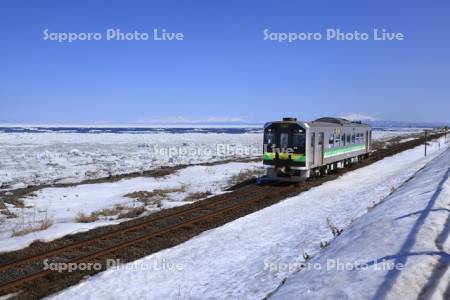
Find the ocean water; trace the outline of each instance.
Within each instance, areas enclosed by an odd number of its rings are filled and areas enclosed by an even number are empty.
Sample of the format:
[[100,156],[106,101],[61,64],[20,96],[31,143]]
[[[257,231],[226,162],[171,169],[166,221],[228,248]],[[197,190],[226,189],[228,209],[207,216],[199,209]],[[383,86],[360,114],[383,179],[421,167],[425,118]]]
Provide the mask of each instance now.
[[44,127],[0,127],[0,133],[45,133],[43,132],[52,133],[90,133],[95,134],[106,133],[129,134],[160,133],[220,133],[234,134],[251,133],[258,133],[262,132],[262,128],[254,127],[222,127],[224,128],[216,127],[212,128],[188,127],[115,127]]

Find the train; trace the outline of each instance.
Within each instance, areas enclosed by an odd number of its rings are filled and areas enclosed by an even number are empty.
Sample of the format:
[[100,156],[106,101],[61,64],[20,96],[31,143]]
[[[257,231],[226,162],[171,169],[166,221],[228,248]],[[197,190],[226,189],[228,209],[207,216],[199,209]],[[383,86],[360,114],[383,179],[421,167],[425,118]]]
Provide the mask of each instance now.
[[312,177],[324,175],[331,171],[367,159],[371,151],[372,135],[372,127],[359,121],[350,121],[344,118],[328,117],[319,118],[313,121],[303,122],[288,116],[280,121],[267,122],[264,126],[263,163],[266,168],[266,179],[279,181],[300,182]]

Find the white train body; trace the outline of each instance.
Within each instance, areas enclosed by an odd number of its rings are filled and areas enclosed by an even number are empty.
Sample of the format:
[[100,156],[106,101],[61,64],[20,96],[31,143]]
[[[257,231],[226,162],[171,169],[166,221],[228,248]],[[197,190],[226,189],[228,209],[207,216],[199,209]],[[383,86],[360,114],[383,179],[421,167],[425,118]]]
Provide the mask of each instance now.
[[371,126],[358,122],[353,122],[339,118],[322,118],[309,122],[300,122],[293,118],[285,118],[281,121],[266,123],[264,127],[264,140],[263,161],[267,168],[267,175],[273,179],[287,181],[300,181],[317,174],[324,173],[347,164],[354,163],[368,156],[371,149]]

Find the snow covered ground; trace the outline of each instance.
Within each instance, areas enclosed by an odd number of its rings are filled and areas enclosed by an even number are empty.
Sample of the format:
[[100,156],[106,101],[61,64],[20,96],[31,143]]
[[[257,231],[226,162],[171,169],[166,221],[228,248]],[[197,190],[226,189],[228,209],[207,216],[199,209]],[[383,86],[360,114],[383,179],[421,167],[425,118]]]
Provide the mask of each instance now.
[[[186,204],[216,194],[223,193],[225,188],[233,184],[233,177],[248,171],[250,173],[258,170],[263,171],[261,163],[228,163],[210,166],[191,166],[180,170],[173,174],[163,178],[141,177],[126,179],[110,183],[86,184],[69,187],[45,188],[23,199],[24,208],[18,208],[10,204],[6,204],[10,212],[18,216],[14,218],[8,218],[0,213],[0,252],[9,251],[25,247],[35,240],[41,240],[48,241],[68,234],[86,230],[96,227],[117,223],[117,219],[120,213],[125,213],[137,207],[145,207],[145,213],[150,213],[162,209]],[[14,232],[22,231],[28,228],[38,228],[44,223],[50,221],[54,224],[44,230],[37,230],[24,235],[11,237]],[[105,209],[110,209],[96,220],[81,224],[80,215],[82,214],[87,217]],[[126,197],[128,193],[146,191],[149,194],[136,197]]]
[[88,179],[106,177],[112,174],[122,174],[153,169],[157,167],[210,162],[234,158],[248,158],[260,156],[262,147],[261,133],[228,134],[224,133],[90,133],[43,132],[41,133],[0,133],[0,190],[10,189],[46,183],[63,182],[73,183]]
[[[81,132],[72,132],[73,128],[53,132],[49,129],[35,130],[31,132],[23,132],[25,128],[18,132],[0,132],[0,191],[34,185],[59,182],[73,183],[88,179],[106,177],[112,175],[148,170],[161,166],[168,166],[209,162],[237,158],[260,157],[262,148],[262,133],[256,129],[241,130],[244,133],[216,133],[221,129],[209,130],[199,128],[183,133],[171,133],[164,131],[169,129],[161,129],[161,132],[156,131],[128,133],[128,131],[119,133],[107,132],[93,128],[86,133],[79,128]],[[416,132],[422,130],[414,128],[400,128],[392,129],[387,128],[374,130],[373,139],[383,140],[392,137]]]
[[[320,245],[331,241],[330,250],[353,246],[340,244],[334,238],[329,224],[346,231],[353,222],[360,223],[358,219],[366,214],[377,204],[381,202],[430,161],[445,151],[441,140],[440,147],[437,142],[431,144],[427,158],[423,158],[423,148],[419,147],[384,159],[371,165],[346,174],[341,177],[306,192],[202,234],[178,246],[164,250],[129,264],[108,270],[54,296],[57,299],[72,299],[76,298],[99,299],[145,298],[150,299],[191,299],[220,298],[261,299],[273,292],[289,276],[298,271],[304,255],[319,257],[322,250]],[[448,166],[448,153],[436,159],[435,164]],[[354,239],[363,236],[369,228],[365,227],[360,231],[353,231]],[[393,225],[400,226],[404,223],[410,224],[406,215]],[[405,240],[392,240],[390,246],[403,245]],[[428,189],[432,193],[436,187],[429,182]],[[419,210],[424,208],[417,205],[414,209]],[[442,229],[441,222],[436,227]],[[413,190],[411,196],[418,192]],[[363,284],[359,281],[353,285]]]
[[[372,134],[373,139],[379,141],[384,141],[394,137],[408,136],[412,134],[421,133],[419,132],[424,132],[425,128],[378,128],[374,128]],[[407,140],[405,139],[406,140],[402,140],[402,142]]]
[[308,262],[305,269],[293,275],[273,295],[272,299],[383,299],[415,299],[419,296],[426,299],[450,299],[450,150],[446,150],[415,175],[413,179],[402,186],[381,204],[362,218],[356,220],[344,234],[334,241],[330,247]]

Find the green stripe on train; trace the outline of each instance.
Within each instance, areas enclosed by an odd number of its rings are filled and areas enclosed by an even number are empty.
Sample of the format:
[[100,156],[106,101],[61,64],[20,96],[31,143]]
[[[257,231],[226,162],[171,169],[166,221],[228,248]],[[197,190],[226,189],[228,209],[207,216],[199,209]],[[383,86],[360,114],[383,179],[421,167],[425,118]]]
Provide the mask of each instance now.
[[356,151],[365,150],[365,146],[364,144],[360,144],[358,145],[354,145],[327,150],[325,151],[324,158],[327,158],[344,154]]
[[273,153],[264,153],[263,156],[263,160],[273,160],[275,156],[273,155],[271,154]]
[[293,161],[300,162],[304,162],[306,161],[306,157],[304,155],[300,155],[298,156],[293,158]]
[[[304,154],[298,154],[294,153],[290,154],[286,153],[279,153],[279,159],[281,160],[285,160],[289,159],[289,155],[290,155],[292,160],[296,162],[305,162],[306,160],[306,158]],[[275,158],[275,153],[269,152],[267,152],[263,154],[263,160],[274,160]]]

